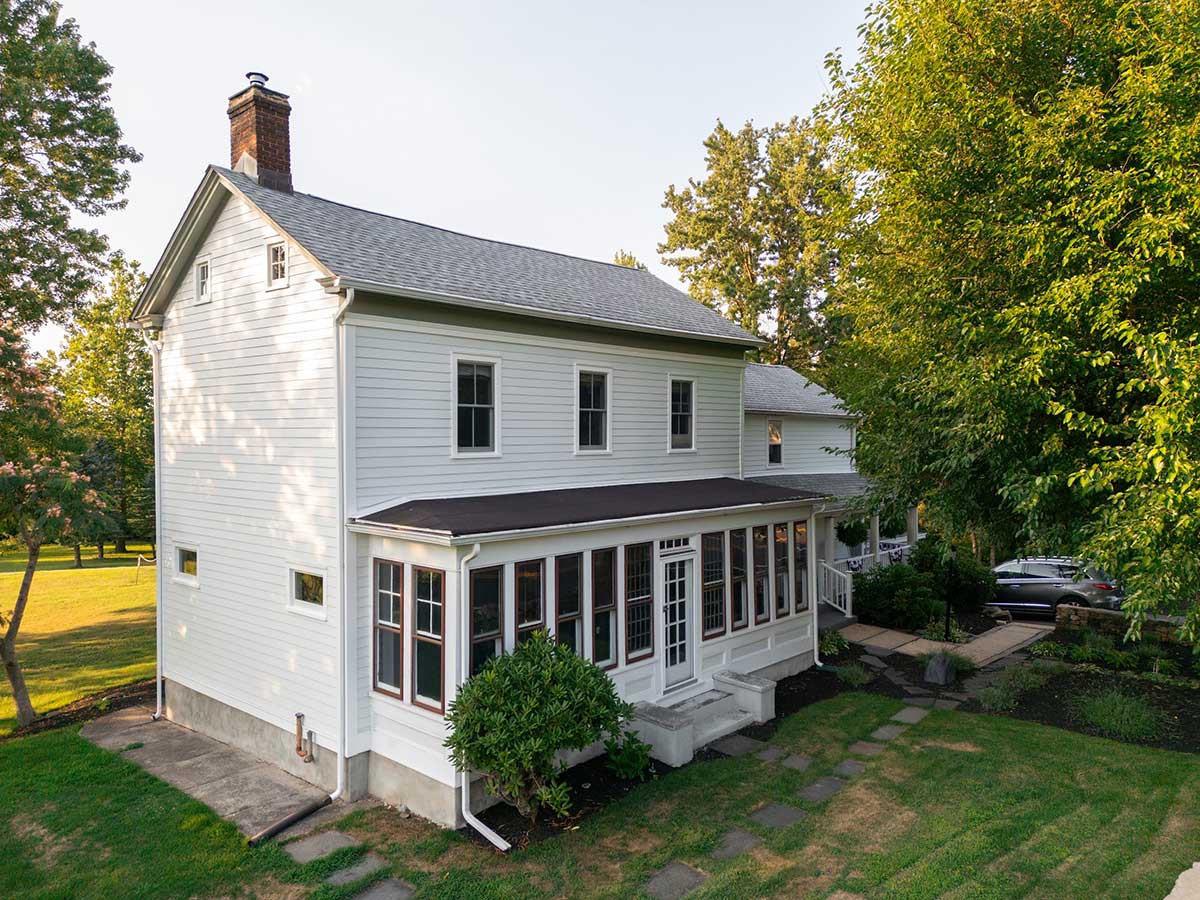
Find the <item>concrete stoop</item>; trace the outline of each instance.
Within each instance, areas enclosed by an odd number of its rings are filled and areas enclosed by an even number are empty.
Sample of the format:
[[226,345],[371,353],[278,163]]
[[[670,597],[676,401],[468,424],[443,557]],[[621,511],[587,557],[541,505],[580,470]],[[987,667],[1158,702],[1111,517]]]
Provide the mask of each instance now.
[[668,705],[645,702],[636,703],[633,727],[650,746],[653,758],[672,767],[682,766],[692,760],[697,749],[752,724],[765,722],[774,717],[775,681],[757,676],[725,671],[713,675],[714,687],[702,693]]

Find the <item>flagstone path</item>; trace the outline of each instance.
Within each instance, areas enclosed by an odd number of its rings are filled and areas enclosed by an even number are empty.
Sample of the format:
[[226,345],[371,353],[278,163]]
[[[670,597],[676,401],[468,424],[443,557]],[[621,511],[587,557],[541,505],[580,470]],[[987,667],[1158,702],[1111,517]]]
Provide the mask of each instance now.
[[[320,832],[283,844],[283,849],[296,863],[304,865],[326,857],[340,850],[363,846],[357,839],[338,830],[330,830]],[[374,852],[366,852],[361,856],[329,874],[324,880],[330,886],[343,887],[377,875],[389,867],[387,861]],[[393,878],[385,878],[369,884],[353,896],[354,900],[406,900],[413,895],[414,889],[406,882]]]
[[[1028,645],[1054,630],[1054,624],[1023,621],[1003,624],[975,637],[966,644],[933,641],[900,631],[856,623],[839,630],[850,642],[863,646],[870,654],[877,649],[914,657],[943,650],[952,651],[969,659],[979,667],[983,667]],[[873,656],[862,660],[875,668],[881,661]]]

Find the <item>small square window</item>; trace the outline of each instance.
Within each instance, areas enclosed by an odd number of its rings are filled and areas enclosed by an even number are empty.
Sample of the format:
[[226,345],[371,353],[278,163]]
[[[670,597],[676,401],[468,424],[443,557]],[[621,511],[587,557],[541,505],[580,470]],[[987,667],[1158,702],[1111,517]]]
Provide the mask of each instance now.
[[182,547],[176,549],[176,573],[184,579],[193,580],[198,577],[198,552],[194,549]]
[[291,598],[293,603],[303,608],[319,608],[324,606],[324,580],[323,576],[296,570],[292,570],[292,593]]
[[210,264],[208,260],[198,261],[195,267],[195,303],[200,304],[211,302],[211,285]]
[[268,288],[286,286],[288,282],[288,259],[287,246],[285,242],[276,242],[268,245]]

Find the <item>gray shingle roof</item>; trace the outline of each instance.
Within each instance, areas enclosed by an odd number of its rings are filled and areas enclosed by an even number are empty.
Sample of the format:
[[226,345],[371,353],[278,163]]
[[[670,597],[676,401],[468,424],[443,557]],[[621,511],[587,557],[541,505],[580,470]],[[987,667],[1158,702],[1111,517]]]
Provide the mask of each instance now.
[[744,394],[744,410],[749,411],[801,414],[852,418],[835,396],[788,367],[776,365],[750,364],[745,369]]
[[621,326],[692,335],[750,345],[759,341],[724,317],[646,271],[475,237],[360,209],[299,192],[289,193],[262,187],[254,179],[221,167],[213,167],[308,251],[332,274],[350,281],[370,283],[400,293],[407,290],[513,307],[535,314],[589,319]]
[[844,498],[857,497],[867,492],[869,481],[856,473],[815,473],[813,474],[778,475],[754,477],[746,480],[766,485],[771,485],[820,497]]

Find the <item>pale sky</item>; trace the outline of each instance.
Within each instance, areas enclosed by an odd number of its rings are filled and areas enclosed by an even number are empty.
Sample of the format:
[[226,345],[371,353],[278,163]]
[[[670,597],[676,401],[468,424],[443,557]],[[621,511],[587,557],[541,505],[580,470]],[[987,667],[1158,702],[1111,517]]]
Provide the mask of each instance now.
[[[823,0],[646,3],[480,2],[207,0],[203,3],[138,0],[64,0],[63,8],[113,67],[112,98],[125,138],[145,156],[134,169],[127,208],[98,222],[115,247],[151,270],[209,162],[229,166],[227,98],[243,88],[248,69],[266,72],[270,87],[290,95],[293,182],[297,190],[454,230],[607,261],[619,246],[631,251],[663,278],[679,283],[655,250],[668,214],[660,207],[666,187],[703,174],[703,141],[719,118],[733,127],[750,118],[760,125],[808,113],[828,86],[822,62],[829,51],[853,52],[864,3]],[[45,332],[34,342],[38,350],[54,344],[57,335]]]

